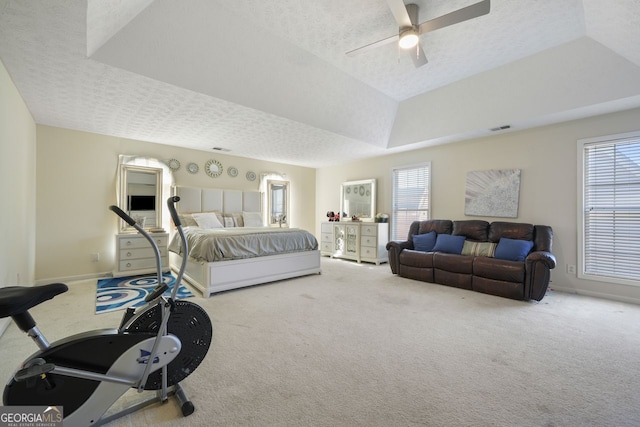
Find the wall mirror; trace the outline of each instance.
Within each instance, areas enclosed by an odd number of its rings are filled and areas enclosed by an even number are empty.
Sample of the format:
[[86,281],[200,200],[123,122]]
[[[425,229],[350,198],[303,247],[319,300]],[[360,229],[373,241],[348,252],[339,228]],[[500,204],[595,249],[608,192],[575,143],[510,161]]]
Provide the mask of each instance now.
[[376,179],[368,179],[364,180],[344,182],[341,186],[341,214],[345,216],[345,220],[350,220],[354,215],[364,221],[373,221],[375,217],[376,201]]
[[[162,210],[161,206],[162,198],[162,180],[163,170],[159,168],[141,166],[125,165],[121,165],[120,190],[120,196],[119,207],[135,220],[145,229],[150,229],[162,227]],[[134,231],[135,229],[122,220],[120,230],[123,231]]]
[[269,180],[267,181],[268,191],[268,222],[269,226],[280,227],[288,227],[289,199],[289,181]]

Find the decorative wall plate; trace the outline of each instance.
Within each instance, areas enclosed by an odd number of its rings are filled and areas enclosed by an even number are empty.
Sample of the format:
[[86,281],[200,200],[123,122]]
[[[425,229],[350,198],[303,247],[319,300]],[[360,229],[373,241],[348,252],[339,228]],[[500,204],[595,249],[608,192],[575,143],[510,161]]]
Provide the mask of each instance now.
[[192,174],[196,174],[199,170],[199,166],[197,164],[192,162],[187,165],[187,171]]
[[256,174],[254,172],[250,171],[246,173],[246,179],[250,181],[254,181],[256,178]]
[[229,167],[228,170],[228,175],[232,177],[236,177],[238,175],[238,171],[237,168],[233,167]]
[[166,163],[171,170],[175,171],[179,169],[181,164],[180,163],[177,159],[170,159]]
[[221,175],[223,171],[223,168],[221,163],[216,160],[212,159],[211,159],[206,162],[205,166],[205,170],[208,175],[213,178],[215,178]]

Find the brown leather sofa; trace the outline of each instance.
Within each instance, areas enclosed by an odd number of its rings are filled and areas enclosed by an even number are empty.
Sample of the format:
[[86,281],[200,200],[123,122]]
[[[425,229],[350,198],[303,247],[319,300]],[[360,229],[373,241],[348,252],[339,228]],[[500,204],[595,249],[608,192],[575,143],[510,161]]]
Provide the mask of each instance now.
[[[464,220],[460,221],[440,220],[425,220],[412,223],[406,241],[391,241],[387,243],[390,267],[393,273],[403,277],[461,288],[519,300],[540,300],[544,297],[550,281],[550,270],[555,268],[556,261],[552,251],[553,230],[549,226],[507,222],[488,222],[480,220]],[[489,256],[471,255],[464,254],[476,242],[486,242],[485,247],[496,247],[500,242],[501,238],[505,238],[505,243],[510,239],[532,242],[533,246],[522,262]],[[455,236],[464,236],[466,244],[462,254],[414,250],[414,236],[433,232],[437,235],[444,234]]]

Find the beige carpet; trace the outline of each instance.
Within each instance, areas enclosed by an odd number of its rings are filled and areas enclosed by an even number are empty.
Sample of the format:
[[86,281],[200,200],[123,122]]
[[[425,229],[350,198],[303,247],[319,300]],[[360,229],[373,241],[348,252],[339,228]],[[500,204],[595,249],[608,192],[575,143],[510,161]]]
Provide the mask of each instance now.
[[[194,414],[184,419],[173,401],[112,422],[113,426],[474,426],[640,426],[640,306],[552,292],[541,303],[521,302],[391,276],[388,265],[376,266],[323,258],[323,274],[218,294],[209,299],[192,299],[209,311],[214,327],[214,344],[203,364],[182,383],[197,408]],[[71,291],[33,310],[33,314],[50,341],[90,328],[116,327],[121,313],[94,314],[95,280],[71,283]],[[17,364],[36,349],[12,324],[0,340],[1,376],[8,379]]]

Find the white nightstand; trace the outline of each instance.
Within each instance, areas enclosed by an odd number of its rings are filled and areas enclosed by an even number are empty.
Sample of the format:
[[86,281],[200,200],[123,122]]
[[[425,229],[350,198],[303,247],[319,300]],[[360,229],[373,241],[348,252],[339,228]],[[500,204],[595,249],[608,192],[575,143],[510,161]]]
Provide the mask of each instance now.
[[[156,260],[153,248],[147,239],[141,234],[124,233],[116,235],[116,264],[113,273],[114,277],[152,273],[157,272]],[[156,233],[150,233],[160,251],[163,272],[169,271],[168,254],[168,244],[169,234],[165,232],[158,232]]]

